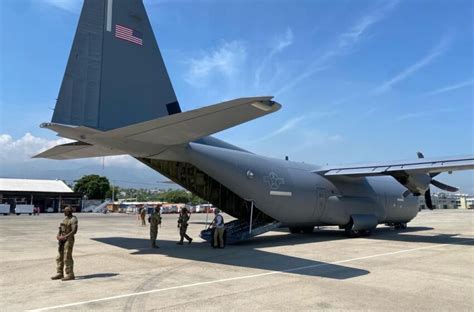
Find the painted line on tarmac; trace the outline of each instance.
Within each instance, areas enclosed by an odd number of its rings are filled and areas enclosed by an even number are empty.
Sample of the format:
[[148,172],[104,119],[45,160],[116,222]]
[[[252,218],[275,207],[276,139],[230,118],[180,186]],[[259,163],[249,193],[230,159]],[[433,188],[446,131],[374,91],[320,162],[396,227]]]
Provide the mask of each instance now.
[[30,312],[43,311],[64,308],[112,300],[130,297],[162,292],[179,289],[188,288],[218,283],[248,279],[278,274],[282,274],[325,266],[345,263],[362,260],[399,254],[428,249],[432,249],[447,246],[451,246],[469,242],[474,242],[474,239],[468,239],[457,243],[428,246],[385,253],[361,257],[343,260],[300,267],[288,269],[280,271],[272,271],[258,274],[222,279],[196,283],[156,289],[145,291],[114,296],[78,302],[29,310]]

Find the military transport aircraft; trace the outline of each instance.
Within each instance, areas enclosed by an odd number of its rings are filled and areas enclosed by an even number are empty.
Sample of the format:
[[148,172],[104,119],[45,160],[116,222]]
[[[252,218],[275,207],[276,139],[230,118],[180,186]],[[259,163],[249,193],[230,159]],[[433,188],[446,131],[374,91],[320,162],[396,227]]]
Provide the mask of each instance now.
[[[69,159],[128,154],[237,219],[226,224],[228,243],[243,240],[281,226],[289,227],[291,233],[312,232],[315,226],[337,225],[350,237],[368,234],[380,223],[402,228],[418,214],[418,196],[425,196],[427,205],[431,209],[430,184],[447,191],[458,190],[434,179],[440,172],[474,169],[474,156],[427,159],[420,152],[415,160],[341,166],[319,166],[260,156],[209,135],[279,110],[281,105],[268,96],[240,98],[182,113],[171,83],[144,7],[142,0],[85,0],[51,123],[43,123],[41,127],[55,131],[59,136],[75,140],[71,143],[56,146],[35,156],[52,159]],[[201,237],[209,240],[210,234],[203,230]]]

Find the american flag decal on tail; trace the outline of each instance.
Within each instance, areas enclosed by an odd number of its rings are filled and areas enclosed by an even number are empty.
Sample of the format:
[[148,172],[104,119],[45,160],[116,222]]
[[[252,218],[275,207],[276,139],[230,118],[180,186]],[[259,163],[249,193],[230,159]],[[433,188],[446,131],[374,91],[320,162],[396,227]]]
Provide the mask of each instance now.
[[115,37],[128,41],[141,46],[143,45],[143,34],[140,32],[136,30],[120,25],[117,24],[115,28]]

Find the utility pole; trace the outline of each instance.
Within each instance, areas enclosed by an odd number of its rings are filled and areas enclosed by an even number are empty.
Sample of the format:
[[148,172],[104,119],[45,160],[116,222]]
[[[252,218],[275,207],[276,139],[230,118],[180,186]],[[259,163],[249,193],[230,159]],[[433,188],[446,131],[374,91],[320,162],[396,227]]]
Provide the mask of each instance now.
[[112,181],[112,205],[114,202],[114,197],[115,193],[114,195],[115,189],[115,184],[113,180]]

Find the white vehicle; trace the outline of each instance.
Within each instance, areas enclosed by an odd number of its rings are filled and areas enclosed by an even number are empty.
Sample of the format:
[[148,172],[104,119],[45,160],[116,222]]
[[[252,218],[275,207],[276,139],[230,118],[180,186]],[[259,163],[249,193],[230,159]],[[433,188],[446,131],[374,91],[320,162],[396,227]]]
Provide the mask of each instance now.
[[10,205],[8,204],[0,204],[0,214],[7,215],[11,214],[10,213]]
[[93,205],[91,205],[86,207],[85,207],[80,211],[84,213],[89,212],[93,212],[93,210],[97,207]]
[[211,209],[213,208],[212,204],[199,204],[201,205],[196,205],[196,212],[199,213],[203,213],[210,212],[214,211]]
[[32,215],[34,210],[34,205],[21,204],[17,204],[15,208],[15,211],[16,215],[25,214],[27,214]]
[[137,207],[135,205],[131,205],[126,208],[126,213],[129,214],[136,214],[137,212]]
[[189,212],[194,213],[196,212],[196,210],[195,206],[190,205],[186,205],[185,207]]

